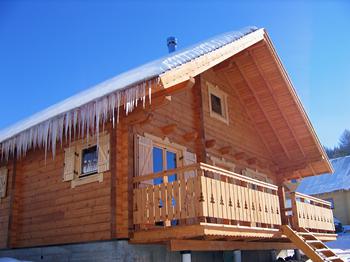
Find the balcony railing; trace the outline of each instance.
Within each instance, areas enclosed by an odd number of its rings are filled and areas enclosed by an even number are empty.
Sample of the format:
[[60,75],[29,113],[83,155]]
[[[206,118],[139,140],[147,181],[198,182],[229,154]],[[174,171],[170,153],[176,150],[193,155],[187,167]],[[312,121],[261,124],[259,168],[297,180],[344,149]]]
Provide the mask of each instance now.
[[[162,226],[167,227],[175,227],[181,225],[188,225],[199,224],[203,222],[213,224],[242,226],[249,227],[269,229],[277,229],[281,223],[281,219],[278,195],[277,194],[278,187],[273,185],[202,163],[192,165],[134,178],[134,189],[133,218],[136,231]],[[162,178],[163,183],[156,185],[153,184],[153,180],[157,178]],[[169,182],[169,177],[173,178],[175,174],[176,180]]]
[[302,194],[297,192],[291,193],[292,211],[293,214],[292,219],[293,227],[297,229],[297,228],[301,227],[306,228],[312,231],[327,232],[327,231],[334,232],[335,229],[334,224],[333,213],[331,207],[331,203],[314,197]]

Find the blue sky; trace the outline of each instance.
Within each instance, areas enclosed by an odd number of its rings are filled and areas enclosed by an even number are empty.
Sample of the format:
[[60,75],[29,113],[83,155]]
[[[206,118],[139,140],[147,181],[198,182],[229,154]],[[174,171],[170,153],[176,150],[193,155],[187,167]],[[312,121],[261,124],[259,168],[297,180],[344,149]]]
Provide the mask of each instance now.
[[223,32],[234,30],[249,25],[255,25],[267,29],[317,132],[322,143],[330,147],[336,144],[340,135],[345,128],[350,128],[350,111],[349,107],[350,89],[350,36],[349,32],[350,20],[350,1],[270,1],[236,2],[230,1],[124,1],[30,1],[5,1],[0,1],[0,88],[1,92],[0,113],[0,129],[24,118],[82,90],[129,69],[146,62],[164,55],[167,51],[165,40],[168,35],[175,35],[179,41],[179,49]]

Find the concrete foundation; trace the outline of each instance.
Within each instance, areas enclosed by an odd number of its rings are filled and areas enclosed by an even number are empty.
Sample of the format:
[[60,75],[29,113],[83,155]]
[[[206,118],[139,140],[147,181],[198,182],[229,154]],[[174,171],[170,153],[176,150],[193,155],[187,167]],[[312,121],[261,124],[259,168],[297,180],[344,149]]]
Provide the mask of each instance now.
[[[162,245],[134,245],[130,244],[125,240],[116,240],[114,241],[108,241],[88,243],[41,247],[14,249],[0,250],[0,257],[10,257],[29,261],[42,262],[78,262],[85,261],[90,262],[107,261],[140,262],[181,262],[184,257],[180,252],[171,252],[167,250],[166,246]],[[186,256],[186,259],[190,258],[192,262],[210,262],[235,261],[235,251],[219,251],[215,252],[191,252],[190,256]],[[241,261],[271,262],[275,261],[274,252],[270,251],[240,251]]]

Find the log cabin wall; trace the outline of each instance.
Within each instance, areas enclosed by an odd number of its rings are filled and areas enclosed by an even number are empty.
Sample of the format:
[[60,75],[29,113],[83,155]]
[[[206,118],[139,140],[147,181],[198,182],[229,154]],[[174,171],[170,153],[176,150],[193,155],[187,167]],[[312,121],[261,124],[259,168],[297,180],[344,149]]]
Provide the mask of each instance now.
[[[134,175],[134,136],[148,134],[164,139],[166,137],[171,142],[184,146],[190,151],[196,153],[197,156],[204,155],[203,150],[203,139],[201,135],[202,127],[202,122],[200,117],[201,113],[200,82],[196,80],[196,84],[191,88],[183,88],[174,92],[164,92],[152,98],[152,104],[144,110],[140,107],[127,117],[123,117],[117,128],[117,135],[119,143],[117,143],[117,212],[116,219],[117,223],[116,234],[116,238],[130,238],[129,233],[133,230],[132,205],[133,200],[132,189],[132,179]],[[170,131],[164,131],[164,127],[168,127],[173,126]]]
[[68,146],[58,146],[54,160],[49,153],[46,159],[43,150],[32,151],[28,152],[27,156],[16,162],[16,181],[13,185],[13,164],[8,165],[9,173],[7,197],[0,201],[0,248],[24,247],[68,243],[102,240],[111,239],[111,171],[103,172],[103,182],[93,182],[76,186],[72,189],[71,181],[63,182],[64,160],[64,148]]
[[9,240],[11,232],[10,227],[10,221],[15,213],[13,208],[15,199],[14,185],[16,181],[14,180],[15,176],[14,171],[14,162],[10,161],[7,165],[3,165],[8,169],[6,195],[5,197],[0,199],[0,249],[2,248],[6,248],[8,245]]
[[[230,85],[222,74],[211,69],[203,73],[201,81],[205,135],[206,141],[215,141],[207,145],[208,162],[212,164],[211,157],[220,158],[235,165],[235,172],[241,173],[242,169],[249,168],[258,171],[267,175],[272,182],[276,182],[273,167],[272,159],[267,148],[263,142],[260,135],[257,131],[235,89],[235,87]],[[227,103],[228,123],[225,122],[211,116],[209,102],[208,83],[218,88],[227,95]]]

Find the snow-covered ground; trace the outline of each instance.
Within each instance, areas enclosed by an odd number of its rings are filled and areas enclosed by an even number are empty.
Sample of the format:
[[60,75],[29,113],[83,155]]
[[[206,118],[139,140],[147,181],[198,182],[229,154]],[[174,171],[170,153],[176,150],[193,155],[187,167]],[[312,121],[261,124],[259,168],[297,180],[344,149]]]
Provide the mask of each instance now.
[[[337,254],[346,261],[348,261],[350,262],[350,231],[348,231],[344,233],[339,233],[336,241],[327,242],[326,245],[330,248]],[[350,226],[346,226],[345,228],[349,229],[350,227]]]

